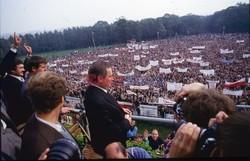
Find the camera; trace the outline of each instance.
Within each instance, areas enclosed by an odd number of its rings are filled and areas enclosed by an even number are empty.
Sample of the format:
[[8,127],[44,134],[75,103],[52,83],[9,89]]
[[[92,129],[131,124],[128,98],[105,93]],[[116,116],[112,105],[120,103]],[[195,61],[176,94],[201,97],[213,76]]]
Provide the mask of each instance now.
[[[216,132],[217,124],[215,124],[210,127],[211,128],[201,128],[201,132],[200,132],[198,140],[197,145],[196,151],[194,155],[196,157],[209,157],[212,151],[216,146],[217,145],[216,140]],[[173,111],[181,118],[178,122],[176,128],[177,130],[183,123],[187,123],[186,119],[183,115],[183,113],[182,106],[186,99],[186,97],[181,97],[173,106]]]
[[63,139],[59,139],[54,142],[50,147],[50,152],[49,150],[47,160],[79,160],[83,159],[82,154],[80,149],[76,143],[68,139],[64,138]]

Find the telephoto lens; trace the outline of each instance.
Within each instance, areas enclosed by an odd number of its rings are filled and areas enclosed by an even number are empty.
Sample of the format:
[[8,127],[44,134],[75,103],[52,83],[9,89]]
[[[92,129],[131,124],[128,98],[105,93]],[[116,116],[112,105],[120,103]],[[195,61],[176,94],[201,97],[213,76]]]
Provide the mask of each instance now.
[[51,145],[50,150],[48,154],[47,160],[79,160],[83,159],[81,151],[78,145],[74,142],[68,139],[64,138],[63,139],[59,139],[57,140]]

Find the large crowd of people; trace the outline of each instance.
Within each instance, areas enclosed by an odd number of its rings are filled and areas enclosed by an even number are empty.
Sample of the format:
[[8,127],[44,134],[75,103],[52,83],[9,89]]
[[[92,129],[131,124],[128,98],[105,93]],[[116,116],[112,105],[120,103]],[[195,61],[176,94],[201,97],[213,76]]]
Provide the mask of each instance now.
[[[248,34],[207,34],[203,35],[177,37],[161,40],[137,43],[135,42],[130,43],[126,46],[114,47],[86,52],[77,52],[67,56],[55,58],[49,61],[51,71],[60,72],[67,78],[67,94],[71,96],[83,98],[88,82],[86,78],[87,72],[91,62],[101,59],[106,61],[113,65],[115,78],[115,84],[110,90],[117,100],[134,103],[138,101],[141,103],[156,102],[159,97],[166,99],[172,99],[177,91],[168,89],[168,83],[182,83],[182,85],[194,82],[199,82],[209,86],[209,82],[216,82],[214,86],[210,85],[210,88],[215,88],[223,92],[225,82],[235,82],[243,78],[247,83],[243,86],[232,87],[233,91],[243,90],[243,93],[238,95],[233,93],[229,96],[234,100],[236,104],[249,104],[249,85],[247,81],[250,76],[249,69],[249,55],[250,51]],[[149,86],[145,89],[133,88],[130,86]],[[213,73],[204,74],[199,70],[213,71]],[[138,70],[137,66],[144,67]],[[168,69],[165,73],[162,69]]]
[[[45,159],[54,153],[53,149],[49,149],[57,139],[66,139],[67,144],[71,144],[77,151],[82,150],[80,145],[67,129],[63,126],[59,119],[61,115],[69,112],[73,109],[65,106],[65,96],[79,97],[84,104],[89,123],[92,145],[95,152],[105,158],[126,158],[131,159],[152,158],[145,149],[135,147],[126,148],[126,139],[146,143],[154,150],[167,148],[163,157],[169,158],[186,157],[250,157],[243,145],[249,145],[249,111],[237,112],[237,105],[250,105],[250,72],[249,67],[250,49],[249,34],[209,34],[175,37],[162,40],[158,40],[138,43],[133,40],[127,44],[85,52],[77,51],[66,56],[47,60],[42,57],[32,55],[32,47],[23,45],[27,53],[27,57],[24,62],[17,58],[17,50],[23,40],[14,33],[13,45],[1,63],[0,101],[1,105],[1,147],[1,159],[5,160],[12,159]],[[157,129],[153,129],[150,136],[146,129],[143,135],[138,133],[138,129],[132,119],[132,110],[125,108],[120,108],[119,101],[130,103],[136,108],[141,104],[157,104],[167,110],[164,106],[169,101],[176,102],[172,109],[175,118],[178,122],[178,127],[176,132],[169,134],[166,140],[162,139]],[[78,159],[84,158],[81,153]],[[237,142],[231,141],[237,138]]]

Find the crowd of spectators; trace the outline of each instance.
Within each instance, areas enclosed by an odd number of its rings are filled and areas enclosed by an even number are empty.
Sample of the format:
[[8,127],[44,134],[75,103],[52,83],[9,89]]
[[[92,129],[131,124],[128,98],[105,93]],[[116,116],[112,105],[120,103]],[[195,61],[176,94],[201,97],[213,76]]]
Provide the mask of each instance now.
[[[138,43],[134,42],[129,43],[125,46],[114,47],[86,52],[77,51],[67,56],[54,58],[49,63],[49,70],[59,72],[64,75],[67,81],[67,95],[83,98],[88,83],[87,76],[87,72],[89,67],[92,62],[101,59],[109,62],[113,67],[115,78],[115,85],[110,89],[110,93],[119,101],[124,101],[133,103],[137,102],[142,103],[157,102],[159,97],[172,100],[177,90],[169,90],[167,84],[169,82],[188,84],[194,82],[199,82],[208,85],[208,81],[217,81],[215,88],[220,91],[223,90],[225,82],[235,82],[245,77],[246,85],[234,87],[229,90],[243,90],[242,95],[230,95],[236,104],[245,105],[250,104],[249,95],[250,87],[248,82],[250,75],[249,56],[243,58],[243,54],[250,54],[249,37],[247,34],[203,34],[205,35],[183,36],[170,38],[162,40],[158,40]],[[151,65],[150,69],[142,71],[136,69],[137,66],[146,67],[150,64],[150,61],[158,61],[158,65]],[[137,89],[131,89],[130,85],[137,86],[149,86],[149,90]],[[209,75],[205,75],[199,70],[214,70],[214,74]],[[170,68],[171,73],[164,73],[160,72],[159,68]],[[188,60],[194,60],[194,58],[201,61],[208,65],[200,65],[203,63],[193,63]],[[164,60],[172,60],[171,64],[166,64]],[[197,46],[202,46],[205,48],[194,50]],[[221,50],[230,51],[225,54],[221,53]],[[187,69],[184,73],[177,69]],[[127,74],[126,76],[121,76],[120,73]],[[134,58],[139,56],[139,60]]]

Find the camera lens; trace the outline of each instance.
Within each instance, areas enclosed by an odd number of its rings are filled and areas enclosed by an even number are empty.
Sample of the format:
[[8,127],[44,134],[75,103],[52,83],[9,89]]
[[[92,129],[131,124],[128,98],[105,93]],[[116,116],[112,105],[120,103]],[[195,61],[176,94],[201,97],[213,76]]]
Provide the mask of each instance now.
[[82,155],[80,150],[77,144],[74,142],[68,139],[64,138],[65,139],[59,139],[57,140],[51,145],[50,150],[48,154],[48,160],[72,160],[70,159],[77,160],[82,159]]

